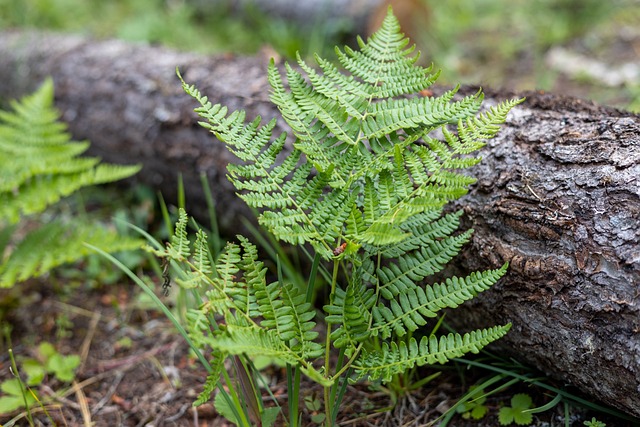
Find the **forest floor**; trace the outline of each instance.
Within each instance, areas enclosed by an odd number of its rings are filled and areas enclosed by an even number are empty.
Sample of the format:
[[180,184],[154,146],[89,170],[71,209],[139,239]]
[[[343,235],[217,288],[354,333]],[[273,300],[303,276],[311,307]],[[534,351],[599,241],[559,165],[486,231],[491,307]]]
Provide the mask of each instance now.
[[[38,344],[44,341],[51,342],[61,354],[80,354],[81,362],[73,384],[64,384],[50,377],[35,389],[45,405],[31,410],[35,425],[82,426],[150,426],[157,427],[180,426],[219,427],[232,425],[216,415],[210,403],[193,409],[192,403],[202,388],[207,373],[189,353],[187,345],[164,316],[144,298],[140,290],[122,277],[114,285],[69,284],[64,276],[51,275],[46,278],[31,281],[0,293],[1,320],[4,325],[11,325],[11,348],[18,361],[27,357],[35,357]],[[495,374],[453,364],[444,368],[431,368],[418,372],[419,379],[437,372],[441,374],[422,387],[401,397],[394,406],[388,393],[367,384],[349,385],[338,421],[340,426],[418,426],[437,425],[439,418],[474,384]],[[640,35],[613,34],[611,40],[603,40],[609,48],[603,50],[586,38],[549,53],[544,61],[555,74],[554,92],[586,98],[599,98],[606,103],[638,109],[638,93],[627,92],[623,95],[594,95],[594,80],[604,90],[612,84],[611,78],[639,71]],[[468,420],[457,414],[448,425],[455,427],[498,427],[498,411],[517,393],[529,393],[538,407],[553,399],[541,389],[519,383],[487,397],[485,404],[489,412],[480,421]],[[533,426],[581,426],[593,416],[613,427],[639,425],[569,406],[571,422],[565,425],[563,404],[549,410],[535,415]],[[535,82],[525,81],[533,64],[525,55],[504,74],[514,76],[502,85],[513,90],[535,87]],[[287,399],[286,379],[282,368],[268,367],[265,376],[279,404],[285,406]],[[0,347],[0,383],[13,377],[7,344],[3,335]],[[0,423],[5,426],[12,419],[18,427],[29,425],[25,411],[0,415]],[[322,398],[322,390],[312,383],[304,383],[300,398],[312,401]],[[312,411],[302,405],[305,425],[311,425]],[[604,72],[592,74],[594,64],[606,65]],[[563,387],[562,383],[544,380],[557,387]]]
[[[149,303],[141,291],[127,280],[118,280],[115,285],[93,287],[80,284],[68,286],[63,278],[52,275],[46,280],[34,280],[20,285],[20,291],[5,293],[3,305],[14,307],[5,312],[4,322],[12,325],[11,337],[13,354],[18,362],[18,370],[24,380],[25,373],[19,369],[24,358],[38,358],[37,349],[39,342],[51,342],[62,355],[77,354],[82,361],[72,384],[61,383],[50,375],[35,389],[44,405],[32,407],[31,414],[37,426],[93,426],[97,427],[128,426],[168,427],[173,426],[224,427],[233,425],[217,415],[210,402],[195,409],[191,404],[202,390],[206,372],[189,350],[188,346],[163,314]],[[454,363],[445,366],[418,370],[415,381],[435,373],[439,375],[421,387],[400,397],[394,406],[391,397],[385,390],[366,383],[348,387],[338,420],[339,426],[437,426],[440,419],[472,386],[496,374]],[[537,407],[550,402],[555,395],[540,388],[520,382],[491,394],[483,404],[488,412],[481,420],[466,419],[457,413],[448,424],[454,427],[499,427],[498,412],[517,393],[529,393]],[[574,406],[567,407],[571,422],[564,423],[564,405],[534,415],[533,426],[581,426],[594,415],[610,427],[623,427],[637,425]],[[288,396],[284,369],[273,366],[264,369],[264,377],[279,405],[286,407]],[[302,383],[300,399],[304,426],[318,425],[310,420],[316,413],[301,402],[322,402],[322,389],[316,384],[308,381]],[[23,410],[0,416],[0,425],[28,425],[27,412]],[[0,382],[12,378],[11,362],[8,350],[0,352]],[[562,389],[563,384],[534,374],[548,384]],[[167,304],[180,292],[173,286]],[[158,296],[162,278],[157,278]],[[280,420],[275,425],[286,425]]]

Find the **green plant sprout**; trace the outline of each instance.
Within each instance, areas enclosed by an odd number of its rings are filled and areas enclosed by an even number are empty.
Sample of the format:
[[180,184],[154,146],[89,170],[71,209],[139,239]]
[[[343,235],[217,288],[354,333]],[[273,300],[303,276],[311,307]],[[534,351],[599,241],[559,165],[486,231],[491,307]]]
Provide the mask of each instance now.
[[59,381],[69,383],[75,378],[75,371],[79,366],[81,361],[79,355],[71,355],[65,356],[60,354],[53,345],[47,342],[43,342],[38,346],[36,358],[22,358],[20,365],[27,377],[24,382],[19,376],[3,381],[0,385],[0,389],[5,395],[0,398],[0,414],[8,413],[21,408],[28,409],[39,401],[38,394],[31,388],[41,385],[47,374],[51,374]]
[[[533,402],[531,397],[527,394],[521,393],[513,396],[511,400],[511,407],[506,406],[500,409],[498,414],[500,425],[508,425],[514,422],[518,425],[530,425],[533,421],[533,414],[545,412],[557,406],[563,398],[561,394],[556,395],[556,397],[546,404],[539,407],[533,407]],[[565,416],[565,421],[568,422],[568,416]]]
[[0,111],[0,255],[8,247],[12,248],[8,257],[0,259],[0,288],[12,287],[15,283],[39,276],[62,264],[78,260],[90,252],[83,242],[88,242],[99,245],[110,252],[140,248],[140,239],[120,235],[113,230],[97,222],[76,218],[72,222],[59,219],[45,221],[20,239],[12,242],[12,236],[17,223],[27,217],[42,213],[48,207],[83,187],[123,179],[136,173],[141,166],[124,166],[100,164],[97,158],[77,157],[90,146],[87,142],[71,141],[65,125],[58,120],[59,114],[53,106],[53,80],[47,79],[36,92],[12,103],[12,111]]
[[527,394],[516,394],[511,399],[511,406],[506,406],[500,409],[499,414],[499,421],[501,425],[508,425],[515,422],[518,425],[528,425],[532,423],[533,419],[533,415],[529,410],[534,406],[531,397]]
[[[466,419],[470,419],[479,420],[485,417],[488,411],[488,407],[485,405],[486,401],[486,395],[484,394],[476,398],[462,403],[456,407],[456,412],[461,414],[462,418]],[[471,392],[477,389],[477,386],[472,386],[469,391]]]
[[588,427],[606,427],[606,425],[605,423],[598,420],[594,417],[591,418],[593,419],[584,421],[583,425],[587,426]]
[[[551,380],[535,370],[510,359],[504,359],[483,351],[485,357],[472,359],[456,358],[455,362],[477,370],[492,372],[494,374],[483,379],[468,390],[440,419],[439,427],[447,427],[455,414],[466,414],[467,409],[474,407],[474,403],[497,393],[504,393],[509,387],[519,384],[543,390],[545,394],[552,393],[555,397],[542,406],[522,410],[524,417],[533,414],[547,412],[561,404],[564,414],[564,427],[571,427],[570,409],[579,407],[614,417],[621,421],[629,421],[637,424],[637,419],[620,411],[577,396],[567,389],[560,389],[550,384]],[[514,404],[506,410],[506,416],[513,415]]]

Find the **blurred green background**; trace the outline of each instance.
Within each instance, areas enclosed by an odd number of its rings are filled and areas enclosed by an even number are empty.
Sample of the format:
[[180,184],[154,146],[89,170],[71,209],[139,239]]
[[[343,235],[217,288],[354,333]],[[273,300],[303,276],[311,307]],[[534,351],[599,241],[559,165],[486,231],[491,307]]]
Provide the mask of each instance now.
[[[422,52],[423,62],[432,62],[443,71],[440,83],[460,82],[517,90],[536,89],[577,96],[625,109],[640,111],[640,0],[450,0],[446,1],[422,0],[425,9],[412,11],[417,21],[403,23]],[[115,37],[133,41],[146,41],[185,50],[209,53],[256,54],[261,48],[289,59],[298,51],[308,58],[314,51],[331,58],[334,45],[353,42],[352,34],[359,29],[348,19],[310,19],[302,25],[271,17],[253,8],[238,9],[233,0],[0,0],[0,29],[33,28],[79,33],[100,38]],[[421,0],[401,1],[409,10]]]

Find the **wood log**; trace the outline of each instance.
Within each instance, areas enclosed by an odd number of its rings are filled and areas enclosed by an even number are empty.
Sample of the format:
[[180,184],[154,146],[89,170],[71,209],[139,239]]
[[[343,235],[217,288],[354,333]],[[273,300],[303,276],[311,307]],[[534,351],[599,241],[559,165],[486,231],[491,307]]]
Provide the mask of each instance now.
[[[510,354],[580,388],[601,401],[640,417],[640,116],[583,101],[533,92],[526,94],[528,100],[512,112],[502,132],[483,149],[484,161],[473,170],[479,181],[457,205],[465,209],[467,225],[476,229],[472,242],[456,262],[460,270],[494,267],[510,261],[510,272],[499,284],[450,316],[456,327],[467,328],[512,322],[512,331],[498,345]],[[278,113],[269,102],[266,75],[267,57],[207,57],[115,41],[91,41],[80,37],[18,32],[0,35],[0,96],[5,99],[31,91],[49,74],[56,83],[56,102],[75,137],[92,141],[91,152],[115,163],[143,162],[144,168],[136,179],[159,189],[171,200],[175,195],[177,173],[183,174],[190,212],[206,216],[198,175],[205,172],[211,182],[223,228],[230,233],[238,231],[238,217],[249,213],[225,178],[225,165],[233,159],[219,142],[195,124],[194,101],[184,95],[174,72],[179,66],[187,82],[195,83],[214,102],[221,102],[233,109],[244,108],[249,118],[259,115],[268,120]],[[488,91],[487,106],[514,95]],[[285,123],[279,122],[277,131],[286,130]]]

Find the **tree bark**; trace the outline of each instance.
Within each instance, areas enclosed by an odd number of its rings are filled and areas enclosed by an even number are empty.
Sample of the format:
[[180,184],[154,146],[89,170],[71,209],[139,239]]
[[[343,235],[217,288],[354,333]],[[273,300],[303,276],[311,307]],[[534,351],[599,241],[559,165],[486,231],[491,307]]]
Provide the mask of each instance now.
[[[476,230],[471,244],[457,260],[455,268],[464,271],[494,267],[510,261],[510,272],[494,288],[452,313],[448,320],[461,329],[511,322],[514,328],[497,346],[557,378],[571,383],[598,399],[640,417],[640,163],[640,116],[599,106],[583,101],[534,92],[526,94],[527,101],[513,110],[502,132],[483,149],[484,161],[472,171],[479,178],[469,195],[455,204],[466,209],[466,225]],[[189,212],[206,217],[204,198],[198,176],[205,172],[210,182],[223,229],[232,234],[239,231],[239,217],[250,214],[224,176],[226,163],[234,160],[224,147],[196,123],[193,100],[183,93],[174,71],[178,66],[187,82],[195,83],[211,101],[246,110],[249,119],[259,115],[268,120],[278,113],[269,102],[266,75],[267,57],[206,57],[114,41],[91,41],[79,37],[29,33],[5,33],[0,36],[0,96],[5,99],[29,93],[49,74],[56,83],[56,103],[74,136],[92,141],[91,153],[115,163],[143,162],[144,168],[135,179],[162,190],[168,199],[175,199],[178,172],[184,177]],[[487,106],[514,94],[489,92],[486,99]],[[279,122],[276,132],[285,130],[285,123]]]
[[[461,328],[466,324],[474,327],[513,322],[512,331],[496,346],[557,378],[570,382],[592,396],[640,417],[640,116],[597,106],[589,102],[539,93],[528,93],[526,102],[512,112],[506,125],[497,138],[489,143],[482,163],[473,169],[478,181],[469,195],[455,204],[466,211],[466,226],[476,229],[472,242],[457,261],[466,270],[493,267],[507,261],[511,264],[507,276],[491,289],[457,311],[452,323]],[[500,99],[510,94],[497,94]]]

